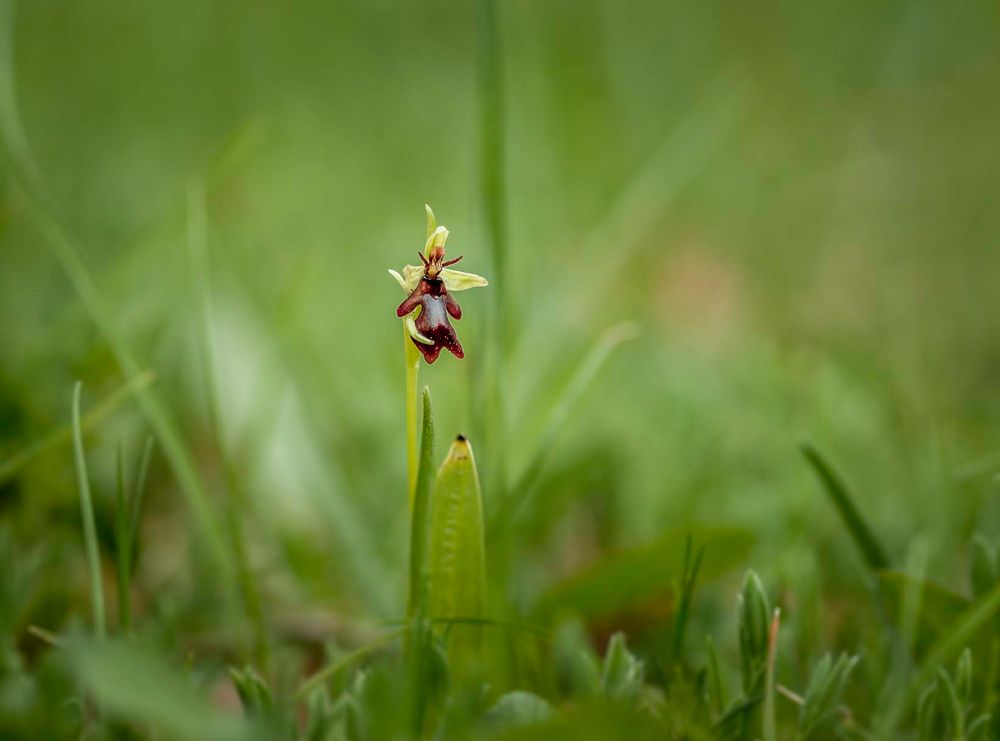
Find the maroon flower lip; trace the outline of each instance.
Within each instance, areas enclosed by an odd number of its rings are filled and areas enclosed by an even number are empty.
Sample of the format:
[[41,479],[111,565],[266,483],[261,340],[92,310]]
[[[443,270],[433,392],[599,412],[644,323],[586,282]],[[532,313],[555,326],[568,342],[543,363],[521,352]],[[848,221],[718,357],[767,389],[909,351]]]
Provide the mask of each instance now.
[[443,267],[456,263],[461,257],[445,262],[443,248],[437,247],[432,250],[429,259],[419,255],[425,267],[424,275],[416,287],[397,309],[397,316],[403,317],[412,312],[419,306],[421,310],[415,320],[415,325],[420,334],[434,343],[426,344],[411,338],[412,342],[421,352],[426,362],[432,365],[437,359],[443,347],[459,359],[464,358],[464,351],[450,322],[449,317],[459,320],[462,316],[462,310],[458,303],[448,291],[443,281],[439,276]]

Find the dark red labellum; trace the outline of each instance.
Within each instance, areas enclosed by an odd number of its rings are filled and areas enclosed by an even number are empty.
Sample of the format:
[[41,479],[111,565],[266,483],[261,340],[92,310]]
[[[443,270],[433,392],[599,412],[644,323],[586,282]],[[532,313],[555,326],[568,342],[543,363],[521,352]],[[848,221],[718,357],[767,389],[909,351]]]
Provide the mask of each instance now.
[[442,279],[423,277],[415,289],[397,308],[397,316],[404,317],[420,306],[421,310],[415,321],[416,327],[420,334],[433,341],[433,345],[425,344],[411,338],[414,344],[421,352],[426,362],[433,365],[443,348],[447,348],[456,358],[464,358],[464,351],[449,320],[449,315],[456,320],[461,319],[462,311],[458,303],[448,292]]

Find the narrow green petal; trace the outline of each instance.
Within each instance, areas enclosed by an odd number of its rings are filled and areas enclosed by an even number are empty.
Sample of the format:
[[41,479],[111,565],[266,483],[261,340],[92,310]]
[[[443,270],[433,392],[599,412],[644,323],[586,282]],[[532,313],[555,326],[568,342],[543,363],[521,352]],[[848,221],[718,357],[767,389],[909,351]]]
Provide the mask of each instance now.
[[461,291],[476,287],[484,287],[489,285],[488,279],[475,274],[455,270],[448,268],[441,270],[441,276],[448,291]]
[[425,208],[427,227],[427,238],[429,239],[435,231],[437,227],[437,222],[433,211],[429,204],[425,204]]
[[444,247],[449,235],[449,230],[443,226],[438,226],[428,237],[425,245],[424,252],[425,256],[429,256],[431,249],[435,247]]
[[407,287],[406,281],[404,279],[398,272],[392,269],[388,269],[388,273],[397,281],[405,292],[409,293],[412,289]]

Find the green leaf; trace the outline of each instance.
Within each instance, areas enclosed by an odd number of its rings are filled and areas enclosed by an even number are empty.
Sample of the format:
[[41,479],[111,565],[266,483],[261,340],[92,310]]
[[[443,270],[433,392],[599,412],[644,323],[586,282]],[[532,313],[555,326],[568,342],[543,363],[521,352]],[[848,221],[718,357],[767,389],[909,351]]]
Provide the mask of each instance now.
[[69,645],[69,654],[80,681],[105,710],[116,716],[151,730],[151,736],[172,739],[217,739],[221,741],[256,738],[251,726],[237,717],[220,712],[184,678],[158,655],[137,645],[120,641],[102,642],[87,641]]
[[638,660],[628,651],[624,635],[619,632],[612,636],[605,654],[601,678],[601,686],[605,695],[610,698],[636,698],[642,686],[644,678],[644,668],[642,662]]
[[956,670],[955,677],[956,692],[963,707],[967,706],[971,700],[973,686],[972,659],[972,653],[969,647],[965,648],[960,656]]
[[496,725],[505,728],[537,724],[548,720],[555,714],[552,706],[543,698],[533,693],[519,690],[506,693],[500,697],[487,713],[487,718]]
[[[432,495],[428,574],[427,609],[431,618],[486,618],[486,582],[482,500],[478,475],[471,446],[466,438],[459,436],[453,443],[446,458],[438,472]],[[457,626],[450,627],[449,657],[456,665],[467,668],[477,661],[480,653],[479,626]]]
[[889,562],[880,543],[854,503],[849,491],[843,480],[812,443],[803,443],[801,447],[801,451],[820,479],[828,496],[840,515],[843,522],[856,544],[869,568],[876,572],[889,567]]
[[568,687],[571,695],[577,697],[595,696],[601,692],[601,670],[598,658],[593,651],[582,623],[577,619],[560,624],[553,641],[553,659],[557,674]]
[[917,706],[917,718],[918,736],[921,741],[938,741],[943,734],[943,718],[940,713],[937,701],[937,689],[936,684],[929,684],[921,694]]
[[705,551],[704,547],[699,548],[694,556],[692,540],[689,534],[685,544],[684,564],[680,581],[679,600],[673,623],[672,654],[674,661],[678,661],[681,656],[687,624],[698,574]]
[[83,442],[80,412],[81,383],[77,382],[73,391],[72,414],[74,457],[77,476],[85,550],[89,573],[92,615],[95,633],[99,639],[106,636],[106,621],[102,575],[95,520]]
[[423,410],[420,455],[411,516],[409,589],[407,608],[407,617],[424,613],[427,575],[427,544],[429,529],[431,486],[433,478],[434,442],[434,428],[433,413],[429,389],[425,387],[423,391]]
[[709,635],[706,639],[707,667],[707,679],[713,713],[721,714],[727,703],[725,688],[721,674],[717,650],[714,642]]
[[964,737],[964,712],[954,683],[943,667],[937,667],[937,683],[938,689],[937,694],[941,701],[947,725],[953,736],[960,739]]
[[814,669],[806,689],[799,715],[799,738],[809,739],[835,717],[847,679],[859,660],[858,656],[850,657],[846,654],[840,654],[835,662],[828,653]]
[[748,696],[754,696],[762,690],[767,661],[769,624],[771,610],[767,596],[759,577],[752,571],[747,571],[738,602],[738,624],[741,677],[744,693]]
[[516,499],[502,502],[503,509],[498,515],[498,527],[505,528],[525,512],[535,492],[537,483],[546,461],[559,435],[582,396],[616,348],[624,342],[635,338],[638,334],[637,323],[628,321],[612,327],[603,333],[580,362],[551,409],[540,437],[533,447],[534,453],[511,489],[518,494]]
[[229,674],[239,695],[245,712],[250,716],[260,716],[272,713],[274,709],[274,701],[270,689],[264,681],[251,666],[247,666],[242,671],[230,666]]

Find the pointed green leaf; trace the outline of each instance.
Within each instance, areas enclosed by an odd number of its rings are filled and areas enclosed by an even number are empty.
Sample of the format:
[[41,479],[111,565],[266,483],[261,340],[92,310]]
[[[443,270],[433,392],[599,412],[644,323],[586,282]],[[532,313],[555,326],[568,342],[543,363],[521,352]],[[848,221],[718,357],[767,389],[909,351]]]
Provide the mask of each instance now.
[[[459,436],[452,445],[447,457],[438,472],[432,495],[428,574],[427,611],[432,618],[486,618],[486,585],[483,510],[479,479],[471,446],[463,436]],[[473,625],[454,625],[450,627],[449,657],[459,674],[476,663],[481,654],[480,627]]]
[[543,698],[533,693],[525,691],[511,691],[500,697],[487,713],[487,718],[496,725],[502,728],[506,728],[530,725],[542,723],[550,719],[554,713],[552,706]]
[[747,696],[755,696],[761,689],[767,662],[768,638],[770,611],[769,601],[759,577],[752,571],[748,571],[739,597],[738,610],[738,622],[741,676],[744,691]]
[[601,682],[602,688],[606,696],[612,698],[633,698],[637,696],[641,688],[644,677],[644,670],[642,662],[636,659],[632,653],[627,650],[624,634],[616,633],[611,638],[604,658]]
[[965,648],[960,656],[956,670],[955,679],[956,691],[963,708],[970,702],[973,688],[972,663],[972,653],[969,647]]
[[411,616],[424,613],[427,573],[427,544],[429,532],[430,502],[434,455],[434,430],[433,413],[429,388],[425,387],[423,391],[423,409],[420,456],[411,517],[409,586],[407,616]]
[[429,204],[425,204],[426,226],[426,235],[429,239],[437,227],[437,223],[435,215]]
[[860,512],[855,505],[846,485],[842,479],[814,445],[805,442],[801,447],[803,454],[822,482],[825,490],[859,549],[870,569],[877,571],[888,568],[889,564],[883,548]]
[[941,700],[941,705],[945,715],[947,725],[954,737],[959,739],[964,737],[964,712],[954,683],[943,667],[938,667],[937,674],[938,695]]

